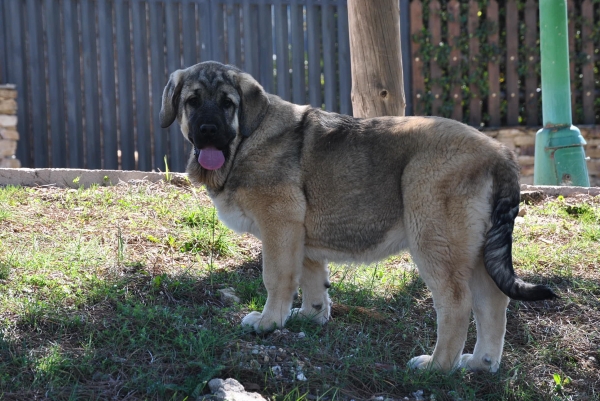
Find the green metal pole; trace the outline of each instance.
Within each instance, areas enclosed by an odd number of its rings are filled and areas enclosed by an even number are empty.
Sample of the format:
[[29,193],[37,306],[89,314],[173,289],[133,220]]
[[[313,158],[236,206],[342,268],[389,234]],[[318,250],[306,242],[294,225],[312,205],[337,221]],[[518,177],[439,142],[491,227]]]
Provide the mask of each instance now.
[[545,127],[536,133],[534,175],[534,185],[570,185],[590,187],[584,148],[585,142],[578,128],[572,125],[568,44],[567,13],[566,0],[540,0],[540,33],[541,55],[542,95],[543,123]]

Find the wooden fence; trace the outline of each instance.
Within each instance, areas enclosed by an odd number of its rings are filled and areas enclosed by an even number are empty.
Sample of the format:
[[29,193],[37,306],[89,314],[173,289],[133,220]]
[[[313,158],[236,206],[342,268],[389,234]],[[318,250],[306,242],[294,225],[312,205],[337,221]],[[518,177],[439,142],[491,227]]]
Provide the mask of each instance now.
[[[410,5],[411,36],[412,92],[414,114],[432,114],[456,119],[477,127],[526,125],[534,127],[542,124],[539,37],[539,2],[532,0],[475,0],[463,1],[413,0]],[[596,101],[596,87],[594,74],[599,33],[598,24],[598,2],[591,0],[578,1],[568,0],[570,62],[572,93],[571,103],[575,123],[595,124],[600,110]]]
[[[237,65],[256,77],[266,90],[296,103],[304,103],[351,115],[349,46],[346,0],[0,0],[0,83],[15,83],[18,90],[20,142],[16,153],[24,167],[73,167],[80,168],[165,169],[164,157],[173,171],[183,171],[189,148],[176,126],[161,130],[158,120],[162,90],[171,71],[209,59]],[[539,66],[538,2],[533,0],[400,0],[403,61],[408,114],[433,114],[457,119],[475,126],[538,126],[542,123]],[[596,101],[597,46],[599,5],[596,0],[569,0],[573,122],[594,125],[600,106]]]
[[1,0],[0,5],[0,81],[15,83],[19,92],[19,131],[21,135],[17,155],[25,167],[67,167],[141,169],[165,169],[164,159],[167,155],[169,168],[174,171],[184,171],[189,148],[176,125],[164,131],[158,121],[162,91],[171,71],[206,60],[215,60],[236,65],[255,76],[267,91],[297,103],[306,103],[351,115],[349,47],[346,0],[311,0],[307,1],[263,0],[246,1],[234,0]]

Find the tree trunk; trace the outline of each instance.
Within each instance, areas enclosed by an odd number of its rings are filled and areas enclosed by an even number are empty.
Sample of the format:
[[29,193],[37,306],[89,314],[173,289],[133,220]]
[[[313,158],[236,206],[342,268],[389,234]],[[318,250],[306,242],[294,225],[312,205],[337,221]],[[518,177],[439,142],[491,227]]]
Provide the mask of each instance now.
[[404,116],[406,103],[404,94],[400,38],[399,0],[348,0],[348,12],[352,81],[352,102],[354,116],[366,118],[381,116]]

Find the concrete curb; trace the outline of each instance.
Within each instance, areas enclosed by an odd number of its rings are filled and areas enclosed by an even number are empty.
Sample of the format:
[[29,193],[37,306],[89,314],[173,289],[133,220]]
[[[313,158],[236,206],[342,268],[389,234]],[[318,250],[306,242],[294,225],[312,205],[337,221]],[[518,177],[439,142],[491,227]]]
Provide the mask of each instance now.
[[[158,182],[165,179],[165,173],[118,170],[57,169],[0,168],[0,185],[41,186],[50,186],[74,188],[83,187],[88,187],[94,184],[99,185],[116,185],[122,182],[129,183],[140,181]],[[592,187],[546,186],[536,186],[523,184],[520,191],[539,191],[549,196],[556,196],[561,195],[565,197],[583,194],[594,196],[600,195],[600,187]],[[181,182],[187,181],[187,173],[168,173],[171,177]]]
[[[130,183],[138,181],[144,181],[157,182],[165,179],[165,173],[135,171],[113,170],[60,169],[36,169],[20,168],[16,169],[6,168],[0,168],[0,185],[41,186],[50,186],[74,188],[78,188],[82,186],[86,188],[94,184],[103,186],[116,185],[122,182]],[[183,173],[168,173],[172,177],[180,180],[187,180],[187,175]]]
[[600,195],[600,187],[587,187],[565,186],[538,186],[522,184],[521,187],[521,191],[538,191],[543,193],[548,196],[557,196],[561,195],[564,197],[574,196],[576,195],[583,194],[592,196],[596,196]]

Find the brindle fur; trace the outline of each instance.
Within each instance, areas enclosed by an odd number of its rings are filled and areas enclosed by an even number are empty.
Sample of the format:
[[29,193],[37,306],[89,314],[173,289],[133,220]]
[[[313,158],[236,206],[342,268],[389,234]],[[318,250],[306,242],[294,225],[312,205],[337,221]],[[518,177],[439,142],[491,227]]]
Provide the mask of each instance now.
[[[283,326],[291,313],[299,313],[322,325],[330,319],[331,307],[327,261],[371,263],[408,248],[423,279],[431,291],[437,315],[437,343],[432,354],[415,357],[408,364],[414,368],[435,368],[447,371],[458,366],[476,370],[496,371],[500,364],[506,324],[506,308],[510,297],[525,300],[549,299],[555,296],[548,287],[524,283],[513,274],[511,253],[512,231],[519,202],[519,168],[511,152],[498,142],[459,122],[437,117],[387,117],[371,119],[358,119],[290,103],[268,93],[249,75],[233,67],[209,61],[172,73],[163,95],[161,123],[166,128],[177,118],[184,136],[198,149],[210,144],[225,152],[225,165],[211,172],[202,168],[191,154],[187,171],[192,182],[205,185],[222,221],[236,231],[252,233],[263,241],[263,280],[269,294],[263,311],[249,313],[241,323],[261,332]],[[476,318],[477,340],[473,354],[462,354],[472,310]],[[302,290],[302,307],[292,311],[292,300],[299,286]],[[199,131],[200,124],[215,124],[216,134],[206,135]]]

